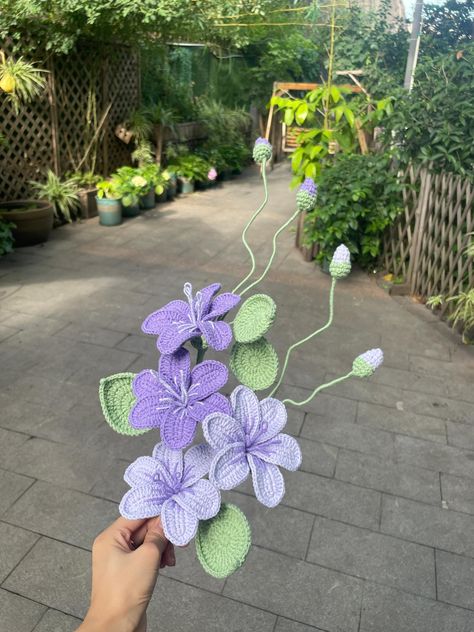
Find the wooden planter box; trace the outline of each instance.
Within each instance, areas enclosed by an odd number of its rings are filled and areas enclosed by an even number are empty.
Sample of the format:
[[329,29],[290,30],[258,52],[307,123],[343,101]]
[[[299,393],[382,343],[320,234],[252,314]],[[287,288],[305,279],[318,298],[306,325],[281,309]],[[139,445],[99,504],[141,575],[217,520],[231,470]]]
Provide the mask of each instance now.
[[78,193],[80,205],[82,219],[89,219],[97,216],[98,212],[96,200],[97,188],[90,189],[80,189]]
[[195,140],[200,140],[206,138],[207,134],[205,124],[199,121],[194,121],[190,122],[182,123],[174,125],[173,129],[165,128],[163,134],[163,140],[166,142],[170,141],[187,142]]
[[313,244],[310,248],[305,245],[304,226],[307,214],[306,212],[302,212],[299,216],[298,221],[296,232],[295,245],[300,251],[305,261],[311,261],[315,258],[318,253],[319,247],[317,243]]

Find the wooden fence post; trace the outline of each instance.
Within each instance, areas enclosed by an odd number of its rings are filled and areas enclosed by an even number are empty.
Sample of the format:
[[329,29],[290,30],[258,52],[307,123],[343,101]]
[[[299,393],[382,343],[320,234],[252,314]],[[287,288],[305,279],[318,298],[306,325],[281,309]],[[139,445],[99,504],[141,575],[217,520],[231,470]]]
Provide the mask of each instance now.
[[[110,134],[109,130],[111,123],[107,120],[103,140],[103,162],[102,169],[104,177],[109,175],[109,150]],[[108,78],[109,74],[108,53],[104,58],[102,66],[102,97],[101,102],[104,104],[109,103],[109,87]]]
[[426,170],[421,170],[421,184],[416,213],[416,217],[412,242],[410,250],[409,263],[407,278],[410,288],[410,293],[414,295],[416,288],[416,282],[420,252],[422,244],[422,238],[425,225],[426,214],[428,206],[428,201],[431,184],[431,173]]
[[51,117],[51,135],[52,147],[53,169],[54,173],[58,176],[61,176],[60,169],[59,133],[59,127],[57,107],[57,99],[55,81],[55,68],[53,58],[50,57],[47,64],[49,73],[48,78],[48,99],[50,107]]

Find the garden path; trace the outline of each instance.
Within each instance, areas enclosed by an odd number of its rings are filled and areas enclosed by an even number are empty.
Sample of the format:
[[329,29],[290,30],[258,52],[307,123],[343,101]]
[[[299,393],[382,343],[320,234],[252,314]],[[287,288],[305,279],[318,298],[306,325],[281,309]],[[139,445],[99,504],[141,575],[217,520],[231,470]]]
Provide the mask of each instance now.
[[[370,347],[382,346],[386,364],[369,380],[353,379],[319,396],[303,409],[290,410],[289,432],[299,437],[304,455],[302,470],[285,476],[288,491],[281,506],[271,512],[255,502],[248,485],[227,495],[250,517],[254,541],[246,566],[225,581],[215,580],[200,570],[192,546],[178,552],[177,566],[162,573],[149,615],[150,632],[448,632],[471,632],[474,628],[474,356],[427,310],[407,299],[393,300],[364,274],[356,271],[338,286],[334,327],[294,355],[281,393],[303,399],[316,384],[348,370],[354,357]],[[98,379],[113,373],[156,366],[154,340],[140,333],[140,323],[147,314],[179,295],[186,280],[198,287],[217,280],[230,289],[247,271],[239,231],[262,195],[256,168],[224,186],[175,201],[115,228],[103,228],[94,220],[61,228],[45,246],[23,249],[0,260],[0,632],[66,632],[74,630],[88,603],[91,544],[95,535],[117,516],[117,503],[126,488],[121,476],[128,462],[152,449],[150,436],[128,439],[114,434],[102,419],[97,396]],[[311,264],[302,261],[290,232],[283,234],[275,268],[261,287],[276,299],[280,312],[270,337],[281,353],[295,340],[326,320],[329,279]],[[249,236],[262,262],[269,250],[268,235],[292,212],[294,196],[288,190],[289,173],[284,165],[270,173],[271,202]]]

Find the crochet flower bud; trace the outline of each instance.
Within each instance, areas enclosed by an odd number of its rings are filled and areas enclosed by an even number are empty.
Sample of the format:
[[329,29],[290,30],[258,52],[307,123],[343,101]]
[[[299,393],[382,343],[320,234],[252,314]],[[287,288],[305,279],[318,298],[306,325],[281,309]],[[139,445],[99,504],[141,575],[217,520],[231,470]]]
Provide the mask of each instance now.
[[353,374],[358,377],[369,377],[374,373],[376,369],[380,367],[383,362],[383,353],[381,349],[377,348],[367,351],[356,358],[353,363],[352,370]]
[[314,182],[312,178],[307,177],[301,185],[298,190],[296,196],[297,207],[300,211],[304,212],[304,211],[308,212],[314,209],[316,204],[317,194],[317,186]]
[[208,176],[208,180],[212,181],[216,180],[218,174],[217,173],[216,169],[213,167],[208,171],[207,178]]
[[255,162],[260,164],[271,159],[272,155],[272,146],[266,138],[260,137],[255,141],[253,152],[253,158]]
[[345,245],[341,244],[335,251],[329,266],[329,270],[332,277],[336,279],[341,279],[345,277],[350,273],[351,269],[350,253],[348,249]]

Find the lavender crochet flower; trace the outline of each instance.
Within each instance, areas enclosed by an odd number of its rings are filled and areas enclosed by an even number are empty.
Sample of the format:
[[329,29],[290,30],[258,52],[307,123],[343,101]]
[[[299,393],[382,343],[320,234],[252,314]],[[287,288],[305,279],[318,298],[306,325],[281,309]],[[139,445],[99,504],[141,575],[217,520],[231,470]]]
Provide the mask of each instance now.
[[181,546],[186,544],[195,536],[199,521],[210,519],[218,513],[221,501],[219,491],[209,481],[202,478],[208,473],[212,457],[212,449],[204,444],[193,446],[183,455],[182,451],[169,450],[162,442],[155,446],[152,456],[141,456],[125,470],[124,479],[132,488],[123,496],[119,507],[121,515],[128,519],[137,519],[148,518],[160,515],[166,537],[174,544]]
[[271,159],[273,151],[272,146],[267,139],[260,137],[256,139],[253,151],[253,155],[254,161],[258,163],[262,163]]
[[352,369],[352,373],[358,377],[368,377],[371,375],[382,365],[384,357],[381,349],[376,348],[367,351],[356,358],[353,363]]
[[216,350],[221,351],[228,347],[232,339],[232,331],[228,324],[218,319],[237,305],[240,300],[240,296],[230,293],[224,293],[216,297],[213,296],[220,290],[221,285],[217,283],[204,288],[193,297],[191,283],[186,283],[183,290],[189,302],[181,300],[173,300],[163,307],[149,315],[142,324],[142,332],[159,336],[157,347],[162,354],[169,354],[173,353],[188,340],[203,336],[209,346]]
[[300,211],[304,211],[308,212],[315,208],[317,197],[317,186],[312,178],[306,177],[304,181],[300,186],[298,190],[296,195],[297,207]]
[[336,248],[329,266],[329,270],[332,277],[336,279],[341,279],[345,277],[350,273],[351,269],[350,250],[343,244],[342,244]]
[[285,491],[284,480],[278,466],[294,471],[300,466],[302,457],[300,448],[295,439],[281,432],[287,421],[286,409],[282,402],[270,397],[259,402],[254,392],[245,386],[238,386],[231,395],[232,414],[214,413],[205,418],[203,425],[203,429],[206,440],[217,451],[212,463],[209,476],[211,482],[221,489],[232,489],[242,482],[252,473],[253,484],[257,499],[268,507],[274,507],[282,500]]
[[230,408],[227,398],[216,392],[224,386],[228,378],[228,370],[224,364],[213,360],[204,361],[191,369],[190,353],[182,348],[173,354],[160,356],[159,371],[145,370],[139,373],[134,379],[132,387],[137,400],[130,412],[129,419],[130,425],[136,429],[160,428],[162,441],[171,449],[181,449],[191,444],[195,435],[197,424],[210,414],[217,411],[229,414]]

